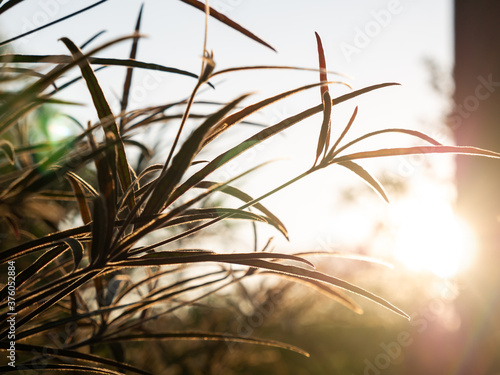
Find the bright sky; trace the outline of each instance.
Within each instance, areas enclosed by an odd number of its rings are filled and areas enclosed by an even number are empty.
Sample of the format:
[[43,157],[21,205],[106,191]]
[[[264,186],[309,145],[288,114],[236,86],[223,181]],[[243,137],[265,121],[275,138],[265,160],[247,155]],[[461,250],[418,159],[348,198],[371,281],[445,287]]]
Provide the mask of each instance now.
[[[424,59],[431,59],[449,75],[452,67],[453,48],[452,1],[410,0],[333,1],[325,0],[213,0],[209,4],[257,34],[276,48],[279,53],[274,53],[214,20],[209,25],[208,49],[213,51],[218,68],[247,65],[288,65],[317,68],[317,53],[314,31],[322,37],[328,68],[350,76],[349,82],[355,89],[381,82],[399,82],[403,86],[388,88],[369,94],[333,112],[333,126],[337,133],[343,128],[355,105],[359,105],[359,114],[350,138],[368,131],[391,127],[399,127],[423,130],[444,142],[451,142],[439,119],[445,114],[447,101],[432,91]],[[336,166],[302,182],[265,202],[288,226],[294,247],[303,250],[317,249],[327,244],[335,247],[358,241],[370,235],[370,222],[397,217],[398,205],[389,207],[358,180]],[[148,36],[139,46],[138,59],[183,69],[199,73],[203,41],[204,16],[201,12],[178,1],[145,0],[142,33]],[[110,0],[104,4],[82,15],[14,43],[12,47],[25,53],[44,54],[68,53],[58,38],[65,36],[80,44],[99,31],[107,30],[101,41],[128,34],[133,30],[140,2],[127,0]],[[375,163],[370,162],[362,164],[368,169],[411,183],[410,193],[424,208],[429,196],[437,196],[446,211],[453,198],[453,189],[449,184],[453,171],[450,159],[441,156],[427,159],[417,158],[384,159]],[[310,166],[313,160],[321,117],[314,118],[265,146],[251,162],[286,154],[293,160],[269,167],[264,179],[248,180],[248,191],[256,196]],[[215,81],[218,90],[204,92],[204,98],[229,100],[244,92],[256,92],[253,101],[282,91],[317,81],[319,75],[309,72],[273,71],[228,74],[223,82]],[[4,14],[0,21],[0,32],[10,37],[65,15],[95,1],[39,0],[26,0],[22,5]],[[195,82],[188,78],[165,75],[161,77],[144,99],[141,90],[132,95],[133,102],[138,106],[151,101],[158,103],[179,99],[189,94]],[[319,89],[302,94],[268,109],[257,119],[269,125],[320,102]],[[115,94],[121,91],[124,69],[112,69],[98,76],[111,102],[116,104]],[[360,197],[343,212],[339,197],[347,186],[355,186],[349,192]],[[128,57],[129,42],[103,52],[107,56]],[[366,143],[368,149],[399,145],[405,139],[398,137],[382,143]],[[69,94],[79,101],[88,102],[88,95],[75,87]],[[136,72],[134,83],[142,85],[149,80],[147,73]],[[348,92],[345,88],[330,86],[333,96]],[[229,174],[242,172],[247,166],[242,160]],[[88,120],[87,110],[78,109],[75,113],[84,120]],[[425,160],[432,162],[433,172],[429,174]],[[429,181],[429,175],[433,175],[438,184]],[[412,207],[418,211],[418,204]]]

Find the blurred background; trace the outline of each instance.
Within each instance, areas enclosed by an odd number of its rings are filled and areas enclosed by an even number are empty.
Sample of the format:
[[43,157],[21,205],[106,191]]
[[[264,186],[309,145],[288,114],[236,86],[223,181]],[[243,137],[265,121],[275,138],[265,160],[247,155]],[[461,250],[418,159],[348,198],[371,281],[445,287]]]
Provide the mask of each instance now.
[[[366,310],[361,316],[317,293],[298,285],[280,284],[271,278],[262,278],[206,300],[183,314],[184,325],[284,341],[305,348],[312,356],[308,359],[295,353],[264,347],[234,344],[159,343],[157,348],[171,365],[163,368],[162,373],[376,374],[500,374],[499,286],[498,255],[500,206],[498,160],[440,155],[383,159],[363,163],[385,186],[392,202],[388,205],[365,184],[339,168],[330,168],[296,184],[263,202],[284,222],[290,233],[290,242],[263,225],[254,231],[250,226],[222,227],[228,234],[192,239],[209,248],[231,251],[252,251],[255,242],[260,249],[273,237],[272,249],[287,252],[310,251],[337,252],[345,257],[314,257],[320,271],[347,279],[386,298],[413,317],[410,322],[359,298],[355,300]],[[278,52],[270,51],[214,20],[209,20],[207,49],[213,50],[217,69],[251,65],[284,65],[313,68],[319,66],[314,31],[322,37],[328,69],[341,74],[330,74],[328,79],[346,82],[356,89],[381,82],[397,82],[402,85],[373,92],[333,109],[332,122],[334,136],[339,135],[357,104],[360,110],[349,139],[377,129],[396,127],[420,130],[447,144],[472,145],[500,152],[500,51],[498,47],[500,4],[492,0],[419,0],[309,1],[211,0],[210,5],[270,43]],[[198,73],[203,49],[204,14],[178,1],[145,0],[142,33],[147,36],[140,44],[137,58]],[[267,167],[258,178],[246,177],[243,189],[256,197],[303,171],[312,164],[322,116],[316,116],[230,164],[214,178],[224,181],[263,161],[276,158],[281,159]],[[65,36],[80,44],[99,31],[106,30],[101,41],[132,32],[141,2],[129,0],[110,0],[80,16],[9,44],[9,50],[32,54],[68,54],[59,38]],[[254,101],[318,80],[317,72],[273,70],[230,73],[214,83],[216,90],[204,89],[203,99],[225,101],[252,91]],[[6,39],[37,28],[94,2],[90,1],[30,0],[13,9],[0,25],[0,33]],[[158,104],[188,96],[193,87],[184,78],[136,71],[129,108]],[[314,89],[273,105],[253,120],[262,125],[270,125],[320,102],[319,93]],[[120,108],[117,94],[123,84],[124,69],[110,68],[98,78],[114,108]],[[154,161],[162,162],[174,130],[162,127],[137,136],[159,149]],[[416,144],[402,135],[367,141],[362,150]],[[76,130],[56,116],[49,123],[50,136],[58,140]],[[254,126],[241,126],[230,140],[216,143],[214,152],[255,132]],[[83,85],[69,89],[66,96],[88,105],[91,100]],[[84,123],[95,119],[88,106],[74,108],[71,114]],[[129,45],[125,43],[100,53],[104,56],[128,57]],[[330,91],[334,97],[350,91],[346,86],[331,84]],[[367,256],[380,260],[382,264],[358,260]],[[148,354],[138,348],[145,362]]]

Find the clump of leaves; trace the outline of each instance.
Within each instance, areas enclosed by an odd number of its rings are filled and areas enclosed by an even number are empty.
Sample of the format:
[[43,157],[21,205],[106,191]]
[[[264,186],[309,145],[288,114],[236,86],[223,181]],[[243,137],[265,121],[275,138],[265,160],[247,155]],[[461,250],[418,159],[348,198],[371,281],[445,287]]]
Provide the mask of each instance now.
[[[1,139],[0,216],[18,243],[3,248],[0,257],[3,266],[16,265],[16,350],[19,354],[18,368],[0,366],[2,373],[26,369],[50,372],[57,370],[108,374],[149,372],[123,362],[131,341],[166,340],[204,340],[231,341],[274,346],[307,355],[302,349],[285,343],[214,332],[186,332],[181,329],[152,332],[146,328],[148,322],[176,311],[239,281],[260,274],[274,274],[319,289],[357,313],[363,311],[345,292],[358,294],[406,318],[407,314],[383,298],[346,281],[315,270],[306,253],[294,254],[271,253],[265,250],[248,253],[221,253],[205,249],[182,248],[182,239],[202,232],[224,220],[236,219],[269,224],[287,238],[286,226],[260,202],[267,197],[323,168],[339,165],[358,175],[388,202],[388,197],[377,179],[358,164],[358,160],[389,156],[436,153],[454,153],[499,157],[496,153],[471,147],[445,146],[421,132],[405,129],[385,129],[371,132],[349,142],[342,142],[357,118],[357,106],[339,138],[331,139],[331,113],[333,107],[375,90],[397,85],[393,82],[374,85],[332,98],[328,85],[345,83],[328,81],[326,61],[320,37],[316,34],[319,58],[319,81],[249,104],[251,95],[243,95],[202,116],[192,114],[200,88],[211,85],[214,77],[239,70],[299,68],[270,66],[248,66],[217,71],[213,54],[205,49],[200,75],[175,68],[136,60],[142,7],[134,34],[89,49],[87,43],[79,47],[66,37],[61,39],[68,50],[68,55],[26,55],[7,53],[0,55],[0,129]],[[323,114],[314,163],[309,169],[259,197],[251,197],[233,184],[244,175],[256,172],[255,168],[227,181],[212,181],[209,175],[249,149],[318,113]],[[55,144],[30,144],[20,129],[30,129],[29,115],[46,104],[75,104],[55,97],[80,79],[85,81],[99,119],[98,123],[81,126],[80,134]],[[201,161],[197,158],[207,145],[226,131],[266,107],[294,94],[311,89],[319,89],[321,103],[263,129],[208,161]],[[149,69],[197,80],[188,99],[138,110],[127,110],[134,69]],[[176,123],[178,127],[165,162],[135,169],[130,165],[128,148],[135,146],[147,154],[151,151],[132,137],[134,131],[156,123]],[[127,67],[120,113],[113,113],[95,74],[96,70],[109,66]],[[351,147],[368,138],[385,133],[402,133],[420,139],[425,145],[348,153]],[[49,217],[49,202],[68,200],[75,202],[83,224],[64,230],[56,230],[61,217]],[[272,47],[246,29],[197,0],[181,0],[229,26],[268,48]],[[126,40],[133,41],[129,59],[94,57],[97,53]],[[214,207],[201,204],[217,191],[232,196],[243,202],[239,207]],[[25,218],[30,215],[50,223],[47,234],[38,236],[26,227]],[[9,322],[0,324],[0,349],[9,349]],[[8,284],[0,289],[2,313],[7,313],[11,306]],[[219,271],[209,272],[189,267],[198,264],[218,264]],[[184,126],[190,118],[200,121],[191,134],[185,135]],[[80,69],[80,78],[62,81],[70,69]],[[0,6],[0,16],[19,2],[11,0]],[[167,114],[171,109],[182,109],[181,118]],[[167,238],[150,237],[162,228]],[[20,90],[7,90],[11,83],[22,85]],[[93,169],[96,177],[87,177],[82,171]],[[148,269],[140,278],[132,270]],[[201,295],[189,298],[191,291],[201,291]],[[23,64],[34,64],[36,68],[25,68]],[[169,245],[170,250],[161,250],[162,245]],[[59,337],[52,343],[46,337]]]

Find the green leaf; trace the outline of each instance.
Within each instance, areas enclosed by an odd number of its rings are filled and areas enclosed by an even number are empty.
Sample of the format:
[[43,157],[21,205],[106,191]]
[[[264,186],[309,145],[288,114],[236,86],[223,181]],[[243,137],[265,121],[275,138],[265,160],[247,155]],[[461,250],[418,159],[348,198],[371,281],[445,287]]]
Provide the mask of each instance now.
[[287,278],[293,281],[302,283],[317,290],[328,297],[340,303],[348,308],[358,314],[363,314],[363,309],[351,298],[346,295],[340,291],[336,290],[328,285],[320,281],[301,277],[296,275],[286,275],[274,272],[275,271],[264,271],[259,274],[271,274],[278,275],[283,278]]
[[[9,39],[4,41],[0,42],[0,46],[2,46],[19,39],[23,37],[39,31],[46,28],[77,15],[95,7],[109,0],[102,0],[84,8],[65,16],[41,26]],[[24,0],[11,0],[0,8],[0,15],[7,10],[13,6],[23,1]]]
[[[253,207],[265,214],[269,220],[269,223],[276,227],[288,240],[288,233],[284,225],[276,216],[260,203],[256,203]],[[228,185],[224,185],[216,189],[219,191],[237,198],[247,203],[253,200],[251,196],[236,188]],[[209,181],[203,181],[199,183],[194,187],[208,189],[212,188],[218,185],[217,183]]]
[[[217,71],[212,74],[212,77],[222,74],[241,71],[252,70],[286,70],[307,71],[316,72],[321,71],[320,69],[289,66],[264,65],[256,65],[254,66],[248,66],[236,67],[228,68]],[[327,71],[327,73],[344,77],[350,78],[344,74],[338,72],[332,71]],[[346,86],[350,87],[349,85]]]
[[329,146],[329,142],[331,127],[331,112],[332,108],[330,104],[331,100],[330,96],[329,91],[325,91],[323,95],[323,104],[324,108],[323,115],[323,120],[318,141],[317,151],[316,154],[316,158],[314,164],[315,165],[319,159],[319,158],[324,149],[325,153]]
[[93,201],[93,215],[92,213],[93,220],[91,224],[92,240],[90,254],[90,263],[95,264],[99,263],[103,264],[109,251],[109,246],[111,242],[112,231],[113,229],[108,220],[108,212],[106,204],[106,199],[102,196],[98,196]]
[[14,147],[9,141],[5,140],[0,140],[0,151],[1,151],[5,154],[9,161],[11,165],[14,165],[15,161],[15,152]]
[[[71,52],[75,60],[79,60],[79,65],[83,76],[86,82],[99,118],[102,122],[108,144],[115,143],[116,161],[111,165],[116,167],[123,191],[126,191],[132,182],[129,166],[121,137],[113,114],[88,60],[86,59],[79,48],[71,41],[67,38],[61,38],[62,41]],[[135,196],[133,192],[129,196],[127,202],[131,210],[135,205]],[[114,138],[109,135],[113,134]]]
[[[129,67],[127,70],[125,79],[124,84],[121,103],[121,112],[124,113],[128,106],[128,102],[130,90],[132,82],[133,72],[133,68]],[[137,51],[139,39],[137,36],[133,41],[129,57],[130,60],[135,60],[137,55]],[[135,34],[139,35],[140,27],[144,5],[144,3],[141,5],[137,19],[135,30]],[[125,117],[121,117],[120,124],[120,129],[123,129],[126,123],[125,121]]]
[[407,314],[384,299],[362,288],[356,286],[345,281],[313,270],[309,270],[299,267],[268,262],[263,260],[253,260],[244,262],[240,261],[234,263],[249,265],[249,266],[271,270],[288,275],[306,278],[323,282],[343,289],[362,296],[376,303],[405,318],[410,319]]
[[327,73],[326,60],[323,48],[321,39],[317,32],[315,32],[315,33],[317,44],[319,62],[320,72],[320,82],[324,83],[321,87],[321,98],[323,99],[325,92],[328,92],[328,84],[326,84],[327,80],[328,82]]
[[372,187],[388,204],[389,200],[381,184],[372,176],[364,169],[359,165],[351,161],[345,161],[338,164],[350,170],[356,174],[360,177]]
[[[270,45],[264,41],[248,30],[244,28],[224,15],[220,13],[211,7],[209,9],[209,15],[214,18],[234,29],[238,31],[251,39],[252,39],[276,52],[276,50]],[[205,3],[195,0],[181,0],[181,1],[194,7],[204,12],[205,12]]]
[[224,333],[224,334],[209,332],[170,332],[168,333],[150,333],[115,336],[103,339],[103,342],[143,341],[152,340],[192,340],[213,341],[236,342],[275,347],[292,351],[308,357],[310,355],[305,351],[295,346],[273,340],[261,339],[240,336]]
[[126,267],[165,265],[184,263],[215,262],[222,262],[226,263],[243,264],[240,262],[267,259],[272,259],[276,260],[280,259],[287,260],[291,260],[306,264],[311,267],[315,268],[314,264],[304,258],[289,254],[257,252],[247,253],[217,254],[219,253],[204,253],[200,254],[196,253],[187,253],[183,252],[181,256],[174,256],[168,251],[163,251],[144,255],[138,258],[132,258],[127,260],[110,263],[110,266],[117,267],[128,266]]
[[102,30],[98,32],[91,37],[82,44],[80,45],[80,49],[82,49],[82,50],[95,40],[100,36],[106,32],[106,30]]
[[[328,159],[334,157],[344,150],[361,141],[370,137],[382,134],[389,133],[400,133],[409,135],[414,137],[419,138],[433,145],[438,146],[443,145],[433,138],[421,132],[413,130],[397,128],[390,128],[388,129],[384,129],[368,133],[352,141],[341,147],[334,152],[330,152],[328,155]],[[331,151],[335,150],[333,147]]]
[[[117,66],[121,66],[129,68],[134,68],[164,72],[183,75],[197,79],[198,79],[198,75],[184,70],[152,63],[148,63],[141,61],[126,59],[109,58],[93,57],[86,53],[86,57],[91,65]],[[41,63],[64,64],[69,64],[73,62],[73,57],[66,55],[32,55],[10,54],[0,55],[0,62],[7,63]],[[138,38],[135,34],[132,38]],[[95,53],[95,51],[91,51],[90,54]]]
[[84,224],[89,224],[92,220],[90,209],[87,200],[84,190],[79,179],[77,179],[73,173],[69,173],[65,176],[70,183],[73,189],[74,197],[77,201],[81,217]]
[[75,271],[78,267],[83,257],[84,248],[80,241],[74,238],[66,238],[64,241],[70,248],[72,252],[74,262],[74,266],[73,271]]
[[0,7],[0,14],[4,13],[4,12],[13,7],[17,5],[23,1],[25,0],[9,0],[9,1]]
[[326,160],[330,159],[335,152],[337,148],[337,147],[350,129],[357,115],[358,109],[358,107],[356,106],[352,115],[348,123],[341,134],[338,138],[335,143],[325,156],[325,160]]
[[386,267],[390,269],[394,269],[393,264],[386,261],[380,259],[359,254],[355,253],[336,252],[326,251],[309,251],[303,252],[294,253],[294,255],[301,256],[315,255],[337,257],[335,258],[340,258],[366,262]]
[[421,154],[458,154],[480,156],[495,158],[500,158],[500,153],[469,146],[416,146],[418,147],[395,148],[384,149],[354,153],[334,158],[329,164],[339,163],[347,161],[380,157],[410,155]]
[[[150,373],[132,366],[116,361],[104,358],[104,357],[61,348],[53,348],[45,346],[41,346],[18,343],[16,345],[16,351],[25,352],[29,352],[32,356],[37,354],[45,356],[43,357],[50,356],[68,358],[84,361],[88,361],[104,365],[112,366],[124,371],[129,371],[138,374],[149,375]],[[8,343],[0,343],[0,348],[8,349]]]
[[[62,371],[67,374],[95,374],[118,375],[123,375],[123,373],[97,367],[86,366],[78,365],[54,364],[49,364],[44,363],[40,364],[23,364],[23,371],[36,370],[35,374],[46,373],[52,375]],[[3,375],[5,373],[14,372],[19,373],[19,369],[15,367],[9,366],[0,366],[0,371]]]

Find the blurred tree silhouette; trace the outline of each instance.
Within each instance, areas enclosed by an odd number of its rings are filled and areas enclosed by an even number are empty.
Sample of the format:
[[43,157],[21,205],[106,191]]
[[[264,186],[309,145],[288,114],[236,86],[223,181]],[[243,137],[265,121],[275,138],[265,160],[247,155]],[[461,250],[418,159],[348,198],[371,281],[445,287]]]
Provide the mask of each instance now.
[[[457,160],[457,173],[458,207],[463,217],[467,218],[476,231],[479,243],[479,249],[476,266],[463,281],[464,291],[460,297],[462,322],[460,343],[455,354],[463,358],[453,374],[490,374],[500,372],[500,362],[495,351],[500,345],[498,314],[500,307],[500,280],[497,268],[499,257],[500,232],[499,228],[500,210],[500,200],[498,194],[500,187],[499,165],[487,160],[483,163],[473,158],[463,158],[459,156]],[[490,0],[455,0],[455,62],[454,77],[456,86],[454,98],[455,110],[450,119],[450,125],[454,131],[458,145],[473,144],[493,150],[500,151],[500,51],[498,44],[500,33],[498,22],[500,15],[500,2]]]

